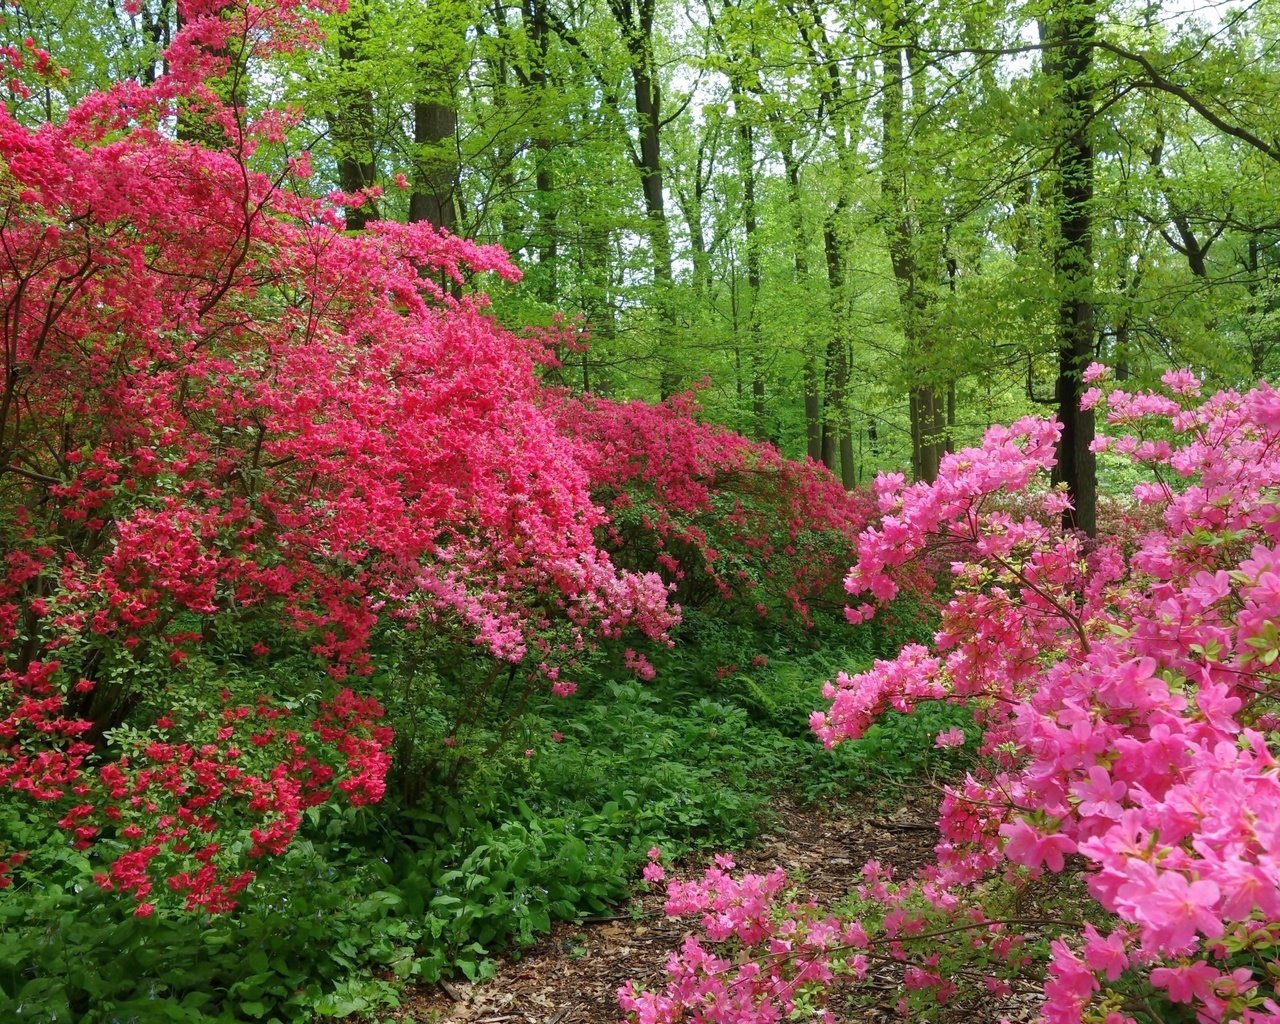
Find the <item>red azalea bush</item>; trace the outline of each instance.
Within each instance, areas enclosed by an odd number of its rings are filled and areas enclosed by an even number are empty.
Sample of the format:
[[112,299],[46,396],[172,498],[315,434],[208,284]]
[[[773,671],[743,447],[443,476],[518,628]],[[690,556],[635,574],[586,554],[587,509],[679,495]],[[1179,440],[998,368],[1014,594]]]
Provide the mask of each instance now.
[[555,412],[565,432],[584,444],[583,460],[593,493],[611,517],[603,535],[605,545],[617,562],[635,568],[659,567],[684,603],[696,607],[715,600],[753,615],[783,614],[808,623],[813,601],[835,601],[834,592],[873,509],[866,492],[848,492],[826,469],[813,463],[787,460],[771,445],[755,442],[722,427],[698,422],[693,396],[684,394],[657,406],[639,402],[617,402],[593,396],[561,400]]
[[[916,645],[856,676],[841,675],[827,690],[831,708],[813,715],[813,728],[828,745],[857,738],[887,708],[908,711],[923,700],[961,701],[973,706],[984,729],[979,767],[947,791],[941,805],[936,863],[898,884],[874,862],[864,869],[853,918],[842,922],[782,902],[780,885],[708,876],[694,894],[673,886],[668,910],[702,915],[702,933],[671,959],[669,984],[660,993],[624,988],[621,1005],[641,1024],[682,1020],[772,1022],[806,1006],[823,1015],[835,981],[862,976],[870,960],[898,965],[904,1013],[963,999],[965,987],[989,1002],[1036,975],[1033,948],[1048,944],[1042,1020],[1059,1023],[1181,1020],[1260,1022],[1280,1020],[1280,772],[1277,768],[1280,638],[1280,393],[1263,384],[1244,395],[1226,390],[1201,401],[1194,376],[1174,371],[1159,393],[1110,392],[1107,422],[1120,433],[1095,442],[1153,471],[1133,496],[1158,526],[1136,539],[1087,539],[1057,526],[1066,498],[1040,485],[1052,464],[1057,424],[1031,418],[989,432],[982,447],[947,456],[935,485],[880,480],[881,524],[864,532],[848,590],[871,598],[849,612],[858,621],[895,597],[897,570],[932,551],[955,550],[954,587],[932,649]],[[1029,919],[1008,897],[1047,873],[1081,877],[1087,893]],[[1011,516],[1005,495],[1016,491],[1039,506],[1035,515]],[[729,953],[714,957],[703,944],[733,937]]]
[[[272,111],[252,120],[205,83],[312,37],[304,4],[265,8],[238,2],[183,5],[184,27],[167,55],[171,72],[151,86],[123,82],[78,104],[62,122],[29,129],[0,111],[0,296],[4,307],[0,421],[0,642],[0,786],[45,805],[82,846],[110,861],[99,881],[148,901],[159,877],[189,905],[221,910],[248,881],[253,858],[283,849],[307,807],[339,796],[355,804],[380,798],[391,742],[377,700],[331,684],[243,673],[240,665],[294,635],[338,682],[368,674],[370,630],[387,615],[473,641],[497,658],[517,663],[545,631],[615,634],[625,622],[658,637],[675,621],[658,575],[617,571],[592,538],[603,517],[593,506],[579,452],[542,408],[536,371],[544,343],[515,337],[486,316],[484,296],[453,297],[436,284],[479,272],[518,277],[502,252],[415,226],[380,224],[359,237],[343,235],[340,209],[300,194],[310,171],[300,156],[276,177],[253,170],[283,146],[289,117]],[[196,119],[212,125],[227,146],[216,151],[175,139],[173,129]]]

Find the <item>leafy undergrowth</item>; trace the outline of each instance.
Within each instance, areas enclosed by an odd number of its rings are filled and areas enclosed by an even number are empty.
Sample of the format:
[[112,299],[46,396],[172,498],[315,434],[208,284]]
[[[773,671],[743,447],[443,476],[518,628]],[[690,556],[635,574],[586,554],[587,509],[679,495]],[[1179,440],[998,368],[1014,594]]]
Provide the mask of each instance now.
[[491,743],[469,772],[428,789],[412,807],[394,805],[309,811],[300,839],[260,874],[252,904],[230,913],[135,916],[135,904],[92,885],[90,863],[58,834],[39,833],[29,820],[4,821],[4,832],[38,864],[0,902],[0,1008],[6,1020],[72,1022],[301,1020],[373,1013],[395,1006],[405,985],[448,977],[479,979],[491,973],[494,953],[530,945],[556,921],[603,913],[624,899],[649,846],[672,852],[746,847],[767,822],[769,801],[785,788],[795,800],[826,800],[960,765],[967,752],[934,748],[932,736],[960,722],[956,708],[937,707],[887,721],[861,742],[829,753],[808,733],[807,716],[819,704],[822,680],[875,654],[874,643],[816,652],[812,635],[773,636],[694,614],[678,647],[651,653],[659,674],[649,683],[602,673],[584,678],[579,699],[534,699],[496,751]]

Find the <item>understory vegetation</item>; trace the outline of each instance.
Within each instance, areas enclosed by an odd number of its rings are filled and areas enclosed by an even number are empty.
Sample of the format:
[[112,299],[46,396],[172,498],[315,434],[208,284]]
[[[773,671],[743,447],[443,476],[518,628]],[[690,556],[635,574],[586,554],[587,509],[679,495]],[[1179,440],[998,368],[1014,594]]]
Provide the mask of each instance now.
[[860,744],[828,753],[806,727],[808,713],[821,702],[821,680],[887,649],[878,635],[830,622],[818,632],[726,625],[712,616],[694,613],[677,634],[677,647],[654,654],[655,678],[647,683],[607,663],[585,676],[570,701],[547,695],[529,701],[515,728],[508,728],[514,697],[492,699],[455,746],[437,747],[435,759],[398,770],[390,796],[368,808],[312,808],[290,847],[255,879],[252,902],[223,914],[160,913],[138,918],[134,900],[98,890],[90,857],[69,847],[62,832],[6,803],[5,842],[26,852],[20,882],[0,899],[0,985],[8,1020],[241,1021],[375,1014],[395,1006],[406,983],[490,976],[494,954],[532,943],[555,921],[623,911],[650,846],[672,854],[743,847],[769,820],[769,803],[780,798],[808,802],[895,791],[906,780],[953,772],[968,759],[964,748],[936,749],[933,736],[969,717],[948,706],[886,720]]

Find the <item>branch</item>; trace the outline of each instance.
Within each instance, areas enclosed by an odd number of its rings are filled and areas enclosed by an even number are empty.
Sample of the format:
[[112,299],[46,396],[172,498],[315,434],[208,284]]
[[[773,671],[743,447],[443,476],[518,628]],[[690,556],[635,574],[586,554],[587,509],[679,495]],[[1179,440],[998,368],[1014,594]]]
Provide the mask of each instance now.
[[1181,100],[1205,120],[1224,134],[1240,140],[1280,164],[1280,149],[1245,128],[1227,121],[1213,110],[1201,99],[1184,87],[1164,77],[1147,56],[1127,50],[1106,40],[1094,39],[1094,46],[1140,66],[1147,76],[1148,81],[1135,83],[1138,88],[1146,88],[1164,92]]
[[48,486],[57,486],[63,484],[62,480],[32,471],[16,465],[0,466],[0,475],[7,473],[12,473],[38,483]]

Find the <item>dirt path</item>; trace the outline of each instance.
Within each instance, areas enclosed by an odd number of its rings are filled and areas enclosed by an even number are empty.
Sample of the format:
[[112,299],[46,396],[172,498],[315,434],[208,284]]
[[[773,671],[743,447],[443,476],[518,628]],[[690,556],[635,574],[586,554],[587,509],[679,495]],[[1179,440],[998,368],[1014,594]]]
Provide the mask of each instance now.
[[[620,985],[633,978],[651,987],[660,984],[667,955],[679,945],[687,929],[686,922],[669,920],[662,914],[662,893],[653,891],[636,899],[632,912],[615,919],[556,924],[550,933],[515,961],[503,959],[493,980],[473,985],[458,983],[406,992],[402,1019],[417,1024],[614,1024],[621,1019],[615,996]],[[871,857],[893,864],[897,877],[904,877],[930,855],[935,836],[928,801],[888,811],[868,805],[835,811],[783,803],[775,807],[777,821],[750,851],[735,855],[740,870],[767,871],[780,864],[807,896],[827,904],[847,894],[856,871]],[[700,863],[679,865],[689,875],[701,870]]]

